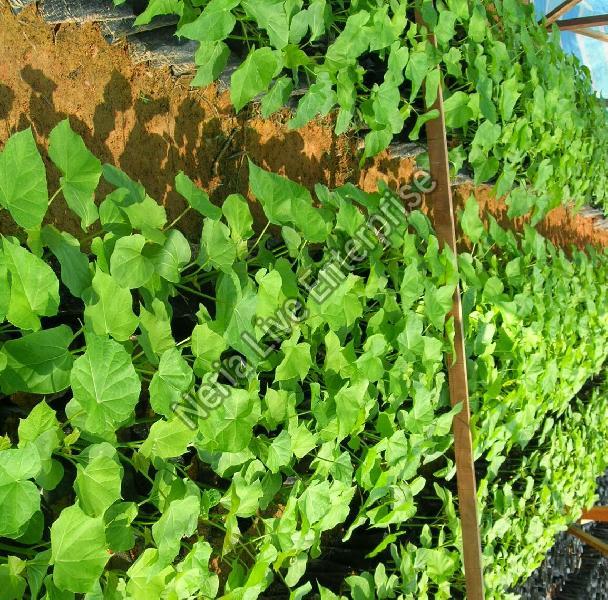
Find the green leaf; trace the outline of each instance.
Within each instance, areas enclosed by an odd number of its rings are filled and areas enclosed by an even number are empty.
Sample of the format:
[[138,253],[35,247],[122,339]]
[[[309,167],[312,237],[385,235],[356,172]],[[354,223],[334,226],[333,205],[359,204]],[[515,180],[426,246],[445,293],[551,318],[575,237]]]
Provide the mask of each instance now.
[[339,431],[338,439],[341,440],[354,433],[357,429],[365,420],[365,399],[369,383],[367,379],[362,379],[352,385],[346,384],[338,391],[335,397],[336,409],[336,413]]
[[202,439],[196,444],[209,451],[230,452],[240,452],[248,446],[253,434],[253,428],[260,418],[261,410],[259,398],[255,397],[248,391],[229,387],[217,383],[208,395],[209,405],[214,404],[218,407],[212,409],[207,417],[199,420],[199,429]]
[[456,15],[452,12],[448,10],[442,10],[439,14],[439,19],[434,31],[438,43],[442,45],[447,45],[451,41],[455,34]]
[[283,430],[272,442],[268,450],[268,456],[266,462],[268,469],[273,473],[278,473],[281,467],[288,465],[292,457],[291,438],[287,431]]
[[4,255],[10,278],[10,298],[6,318],[16,326],[22,329],[40,330],[40,316],[53,316],[57,313],[59,302],[59,282],[53,271],[45,262],[17,244],[6,238],[2,238],[3,243]]
[[357,285],[358,279],[351,272],[340,282],[335,285],[326,285],[322,283],[332,276],[327,271],[323,270],[318,279],[320,283],[319,290],[308,297],[308,308],[312,317],[319,317],[329,324],[333,330],[337,331],[344,327],[350,328],[362,314],[361,296],[363,290]]
[[289,340],[280,345],[285,357],[276,368],[275,381],[280,381],[289,380],[297,378],[301,381],[305,378],[312,364],[310,352],[310,344],[306,343],[296,343]]
[[128,189],[120,188],[107,195],[100,205],[99,210],[100,221],[104,232],[111,233],[117,236],[130,235],[133,229],[131,224],[125,212],[121,207],[129,196]]
[[488,278],[484,286],[482,294],[483,300],[489,303],[494,303],[500,301],[500,296],[504,290],[504,286],[502,282],[498,277],[493,276]]
[[206,192],[198,187],[187,175],[180,171],[175,180],[176,191],[186,199],[189,206],[204,216],[214,220],[219,220],[222,214],[221,209],[211,203]]
[[416,96],[421,87],[424,80],[431,69],[426,51],[422,48],[420,48],[410,54],[410,58],[405,70],[405,75],[412,83],[412,88],[410,96],[410,101],[412,101]]
[[61,279],[73,296],[82,298],[83,292],[92,285],[92,277],[87,256],[81,250],[80,244],[77,239],[68,233],[64,232],[59,232],[53,225],[47,225],[43,227],[41,232],[43,244],[48,247],[60,263],[61,271]]
[[53,573],[53,580],[59,589],[79,593],[85,593],[91,590],[100,577],[110,556],[107,552],[103,521],[100,517],[96,518],[89,517],[77,506],[71,506],[64,509],[51,527],[51,546],[52,554],[51,561],[54,566]]
[[60,181],[62,191],[68,205],[81,219],[81,227],[85,230],[98,219],[98,212],[94,200],[94,194],[99,182],[102,171],[101,162],[87,149],[82,138],[71,129],[69,119],[64,119],[51,132],[49,136],[49,155],[62,174]]
[[461,225],[463,232],[473,243],[477,243],[480,239],[484,232],[483,224],[479,216],[479,206],[474,196],[470,196],[465,203],[465,209],[462,216]]
[[519,83],[515,76],[501,83],[501,91],[500,112],[502,117],[505,122],[511,120],[515,106],[520,95],[519,88]]
[[264,118],[268,118],[276,112],[286,105],[293,90],[293,82],[291,78],[287,77],[280,77],[273,85],[267,94],[263,98],[261,102],[261,113]]
[[121,206],[122,210],[126,215],[133,229],[140,230],[149,240],[157,242],[160,238],[158,230],[163,228],[167,221],[166,212],[163,206],[159,205],[155,200],[146,195],[141,201],[129,204],[124,204]]
[[518,187],[510,192],[505,201],[508,208],[508,218],[514,218],[526,215],[530,212],[534,205],[534,196],[524,188]]
[[85,353],[75,361],[71,375],[73,398],[69,403],[70,413],[75,414],[80,411],[80,422],[83,428],[92,433],[101,433],[114,430],[131,418],[138,400],[141,387],[140,382],[129,355],[123,347],[115,341],[94,335],[88,335]]
[[426,78],[425,83],[425,105],[428,109],[434,104],[436,100],[438,95],[439,87],[441,80],[441,72],[439,68],[435,68],[429,72]]
[[230,48],[222,41],[213,42],[203,41],[200,45],[195,55],[195,62],[197,66],[196,75],[189,84],[193,87],[203,87],[208,85],[217,79],[226,67],[230,54]]
[[400,288],[400,295],[402,311],[405,315],[411,309],[413,304],[419,300],[424,290],[424,278],[417,263],[413,262],[407,266],[403,272],[403,276]]
[[147,195],[143,186],[129,178],[123,171],[105,163],[102,167],[104,178],[118,189],[106,197],[100,208],[100,215],[105,228],[109,231],[115,230],[118,235],[124,235],[130,233],[123,218],[118,216],[109,203],[113,203],[120,213],[126,218],[132,229],[136,229],[142,232],[151,241],[159,242],[163,238],[161,230],[167,222],[166,212],[163,206],[159,205],[156,201]]
[[23,576],[25,570],[26,562],[14,556],[8,556],[5,564],[0,565],[0,588],[3,600],[20,600],[25,597],[26,581]]
[[41,462],[36,446],[31,443],[22,448],[0,451],[0,500],[3,508],[0,512],[0,536],[15,539],[19,538],[26,531],[29,521],[40,508],[40,493],[37,487],[29,480],[37,475],[41,468]]
[[[251,340],[255,338],[255,332],[254,319],[256,315],[258,297],[254,290],[249,286],[238,299],[234,305],[229,315],[229,320],[225,325],[224,338],[231,347],[245,355],[252,363],[259,361],[259,357],[251,346]],[[245,334],[248,334],[249,338],[245,340]]]
[[155,16],[164,15],[172,14],[181,15],[183,11],[183,3],[179,0],[150,0],[145,10],[140,14],[139,14],[134,23],[134,26],[146,25],[150,23]]
[[132,235],[119,238],[116,243],[110,259],[110,268],[111,274],[118,285],[124,288],[139,288],[146,284],[154,272],[154,265],[152,261],[143,254],[144,247],[146,243],[146,238],[138,233]]
[[157,363],[160,356],[167,350],[175,346],[175,341],[172,334],[170,315],[164,302],[158,298],[154,298],[151,306],[151,310],[147,310],[143,305],[140,309],[140,329],[141,333],[138,337],[138,341],[144,350],[148,358],[153,364]]
[[294,15],[291,21],[289,41],[293,44],[298,44],[309,30],[310,32],[310,42],[314,41],[323,35],[329,22],[330,11],[328,6],[326,0],[311,0],[307,8]]
[[232,270],[232,266],[236,258],[236,246],[234,242],[230,237],[230,231],[226,225],[219,221],[211,220],[205,220],[201,238],[201,245],[197,263],[208,268],[213,268],[228,273]]
[[419,134],[420,130],[427,122],[439,117],[439,110],[434,109],[422,114],[418,115],[416,122],[412,131],[409,135],[409,139],[414,141],[419,139]]
[[230,228],[232,240],[238,241],[249,239],[253,234],[253,218],[247,202],[245,198],[239,194],[230,194],[222,204],[222,211]]
[[416,557],[415,559],[417,567],[424,566],[431,580],[440,583],[444,581],[449,581],[449,579],[454,573],[458,567],[458,563],[453,554],[442,549],[436,549],[418,548],[416,551]]
[[316,81],[310,87],[298,103],[298,107],[294,116],[288,123],[289,128],[294,129],[298,129],[304,126],[317,116],[323,116],[327,115],[336,103],[337,99],[336,93],[333,88],[333,83],[327,73],[321,72],[317,77]]
[[373,24],[370,25],[370,51],[375,51],[382,50],[391,46],[397,39],[403,30],[405,23],[405,11],[403,6],[403,13],[399,14],[399,19],[396,14],[392,20],[388,14],[388,5],[385,5],[373,12]]
[[470,20],[468,33],[472,41],[479,44],[483,42],[486,36],[488,24],[485,9],[482,4],[475,4],[473,8],[473,13]]
[[38,595],[42,587],[44,579],[48,570],[49,563],[51,555],[51,550],[50,549],[37,553],[34,558],[28,559],[26,567],[27,577],[28,582],[31,595],[32,598],[38,598]]
[[176,229],[171,229],[167,234],[164,244],[161,246],[156,245],[148,250],[147,255],[154,266],[157,273],[166,280],[172,283],[179,283],[181,279],[181,270],[191,261],[191,252],[189,243],[181,232]]
[[36,483],[48,491],[55,488],[63,477],[64,471],[61,463],[51,458],[52,454],[61,446],[64,436],[54,411],[43,401],[34,407],[26,419],[21,419],[18,427],[19,439],[19,447],[22,448],[31,443],[37,447],[41,466],[40,472],[36,475]]
[[9,210],[10,214],[17,224],[25,229],[32,229],[40,226],[48,208],[48,193],[45,167],[36,145],[31,128],[29,128],[11,136],[0,153],[0,205]]
[[373,130],[368,133],[365,138],[365,146],[364,157],[367,158],[375,156],[387,148],[391,143],[393,135],[391,131],[387,126],[385,128],[377,130]]
[[326,52],[326,61],[338,63],[338,65],[351,64],[353,60],[357,58],[367,51],[372,37],[369,30],[366,26],[370,20],[371,15],[365,10],[360,10],[353,14],[349,15],[342,31],[333,43],[328,48]]
[[502,131],[501,125],[491,123],[490,121],[486,120],[481,123],[475,135],[473,145],[478,145],[485,150],[489,150],[492,149],[499,139]]
[[158,561],[163,565],[171,563],[178,553],[181,545],[182,538],[193,534],[197,526],[200,512],[200,500],[198,496],[190,495],[180,500],[174,500],[160,518],[152,527],[152,536],[158,548]]
[[240,4],[240,0],[211,0],[205,7],[197,19],[180,27],[176,35],[185,37],[189,39],[210,42],[220,41],[226,38],[232,31],[236,23],[236,19],[230,11]]
[[7,341],[2,348],[2,353],[6,356],[7,364],[0,378],[3,393],[10,394],[17,392],[26,392],[38,394],[50,394],[62,391],[68,387],[73,358],[68,348],[72,341],[73,334],[70,328],[64,324],[58,327],[32,333],[17,339]]
[[102,173],[107,182],[117,188],[122,189],[127,192],[123,205],[128,205],[142,202],[146,196],[145,189],[141,183],[134,181],[120,169],[110,164],[104,164],[102,167]]
[[468,105],[469,101],[469,96],[465,92],[457,91],[444,101],[444,106],[446,127],[453,128],[461,128],[467,125],[474,115]]
[[194,441],[196,434],[189,425],[178,418],[174,417],[168,421],[164,420],[156,421],[151,427],[147,438],[140,449],[140,453],[145,457],[155,457],[163,459],[173,458],[181,455],[185,453],[187,449]]
[[165,566],[158,561],[158,551],[154,548],[147,548],[130,567],[127,572],[128,579],[127,588],[127,593],[129,597],[144,599],[147,598],[157,598],[167,591],[167,581],[174,577],[175,571],[172,566]]
[[245,105],[259,94],[268,90],[270,83],[282,66],[282,59],[276,52],[266,46],[252,51],[232,75],[231,80],[231,99],[236,111],[240,111]]
[[133,530],[130,526],[133,521],[138,515],[137,505],[133,502],[118,502],[109,507],[104,514],[105,533],[108,546],[114,552],[124,552],[130,550],[135,544],[135,536]]
[[474,163],[474,170],[475,182],[478,186],[481,183],[488,181],[494,177],[501,165],[495,157],[488,158],[479,163]]
[[270,43],[273,47],[279,50],[283,49],[288,43],[289,39],[289,21],[284,0],[243,0],[242,6],[248,14],[254,18],[257,23],[258,27],[266,31],[269,37]]
[[228,346],[223,336],[211,329],[207,323],[195,325],[195,327],[192,332],[191,341],[192,354],[196,357],[195,366],[195,371],[201,369],[206,372],[211,371],[214,363],[220,359],[222,353]]
[[25,446],[17,449],[11,448],[0,452],[2,459],[0,462],[4,475],[9,478],[16,481],[22,481],[36,477],[41,468],[41,463],[39,454],[34,444],[26,444]]
[[514,166],[510,165],[505,165],[502,172],[499,177],[496,184],[495,189],[495,193],[496,197],[502,196],[510,191],[513,185],[516,175],[516,171]]
[[109,334],[119,341],[127,341],[138,325],[138,320],[132,309],[133,298],[130,291],[120,286],[113,277],[105,273],[98,268],[93,278],[92,283],[93,296],[87,300],[84,312],[85,322],[92,331],[99,335]]
[[434,327],[442,331],[444,327],[445,317],[452,308],[453,302],[454,286],[446,285],[438,288],[431,284],[427,284],[424,300],[425,304],[426,315]]
[[34,442],[41,436],[47,432],[56,432],[59,436],[61,429],[60,423],[57,419],[55,412],[43,399],[33,408],[25,419],[20,419],[18,428],[19,444],[20,447],[25,445],[29,442]]
[[138,515],[138,510],[137,505],[133,502],[118,502],[109,507],[104,514],[105,534],[108,547],[113,552],[125,552],[131,550],[135,544],[135,537],[133,528],[130,525]]
[[80,508],[90,516],[95,517],[103,516],[108,507],[121,498],[122,468],[118,462],[116,450],[109,444],[104,444],[93,445],[88,447],[89,463],[84,467],[78,463],[74,487]]
[[320,211],[313,207],[311,194],[306,188],[290,180],[273,173],[267,172],[249,161],[250,187],[253,194],[262,205],[264,212],[271,223],[278,225],[293,225],[309,242],[322,242],[326,240],[328,233],[328,227]]
[[174,347],[165,351],[161,356],[158,371],[154,374],[149,387],[151,406],[156,413],[170,417],[173,413],[173,405],[181,400],[182,396],[190,389],[193,379],[192,370],[181,354],[180,350]]

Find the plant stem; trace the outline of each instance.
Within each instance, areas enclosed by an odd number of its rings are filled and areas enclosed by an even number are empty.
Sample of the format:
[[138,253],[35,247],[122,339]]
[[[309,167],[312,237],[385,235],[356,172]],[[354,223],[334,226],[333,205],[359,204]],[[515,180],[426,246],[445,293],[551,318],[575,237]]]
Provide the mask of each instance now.
[[58,195],[62,190],[62,187],[59,187],[49,200],[48,205],[49,206],[51,206],[52,203]]
[[168,225],[163,228],[163,232],[171,229],[191,210],[191,206],[187,206],[185,210],[181,213]]
[[8,544],[0,543],[0,550],[11,553],[15,555],[19,554],[31,557],[35,556],[36,552],[33,551],[28,548],[15,547]]
[[259,243],[261,239],[269,227],[270,226],[270,222],[268,222],[262,231],[249,251],[249,254],[253,253],[252,252],[256,247]]
[[203,293],[195,289],[188,286],[186,286],[182,284],[176,284],[176,287],[200,297],[206,299],[216,302],[216,298],[212,296]]

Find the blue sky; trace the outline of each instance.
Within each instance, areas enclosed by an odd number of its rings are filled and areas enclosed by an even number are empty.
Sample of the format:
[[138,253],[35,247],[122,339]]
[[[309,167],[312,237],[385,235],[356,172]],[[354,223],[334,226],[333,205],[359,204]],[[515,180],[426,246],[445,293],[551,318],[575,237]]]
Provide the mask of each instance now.
[[[565,51],[576,55],[591,71],[594,87],[603,97],[608,98],[608,43],[567,32],[562,32],[562,45]],[[584,0],[562,18],[570,18],[608,13],[608,0]],[[562,0],[535,0],[535,7],[539,18],[561,3]],[[608,34],[608,26],[597,30]]]

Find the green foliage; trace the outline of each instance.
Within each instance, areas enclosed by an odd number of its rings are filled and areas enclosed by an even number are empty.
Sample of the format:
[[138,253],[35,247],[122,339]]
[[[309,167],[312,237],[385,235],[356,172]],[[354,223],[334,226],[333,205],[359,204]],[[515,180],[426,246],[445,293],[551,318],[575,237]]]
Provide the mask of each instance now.
[[[462,285],[476,455],[479,459],[484,548],[490,597],[500,598],[534,566],[555,532],[590,502],[593,477],[606,466],[601,450],[608,420],[598,408],[604,387],[584,406],[570,402],[590,376],[600,371],[608,353],[608,257],[591,249],[564,254],[528,227],[523,235],[511,234],[491,219],[487,230],[474,200],[467,200],[461,223],[470,251],[455,257],[440,245],[429,220],[419,211],[397,214],[390,189],[368,194],[349,184],[333,191],[318,185],[316,193],[250,163],[251,192],[274,228],[257,235],[247,200],[230,195],[219,209],[182,173],[175,182],[189,207],[203,215],[200,243],[167,226],[165,213],[139,184],[114,167],[102,167],[104,178],[115,188],[99,205],[100,232],[90,236],[90,252],[75,238],[38,222],[41,245],[29,250],[20,240],[32,240],[32,229],[2,239],[0,258],[0,389],[7,404],[22,418],[0,438],[0,531],[7,554],[0,567],[0,581],[8,596],[143,598],[259,598],[275,588],[296,599],[317,591],[321,598],[460,597],[463,592],[460,524],[458,518],[451,425],[461,406],[450,407],[445,358],[452,351],[454,324],[448,316],[457,284]],[[326,559],[328,545],[355,548],[361,539],[374,539],[365,552],[378,563],[373,572],[352,573],[334,590],[311,584],[311,561]],[[80,198],[89,198],[94,162],[64,123],[55,141],[70,146],[83,160],[55,158]],[[366,50],[352,23],[353,37],[340,42],[332,60]],[[320,2],[312,2],[301,31],[317,31]],[[277,8],[275,42],[282,44],[281,13]],[[452,36],[452,19],[441,20],[442,37]],[[384,21],[382,44],[391,38],[391,24]],[[390,214],[391,229],[378,225],[381,214]],[[37,219],[36,205],[18,218]],[[547,492],[550,480],[560,481],[559,491]],[[585,486],[573,474],[583,464]],[[214,12],[232,10],[218,0]],[[569,462],[571,443],[576,453],[576,466]],[[270,2],[250,12],[272,11]],[[227,15],[209,15],[220,25]],[[40,156],[27,151],[34,166]]]
[[[561,49],[558,37],[536,21],[533,6],[509,0],[441,1],[342,2],[337,0],[217,0],[194,2],[183,0],[149,0],[147,10],[138,17],[137,24],[147,23],[154,15],[174,13],[180,17],[177,35],[200,42],[195,61],[199,69],[191,85],[202,86],[230,73],[232,102],[238,112],[249,102],[261,97],[261,112],[266,118],[286,104],[294,89],[295,112],[288,125],[298,129],[314,118],[336,111],[335,130],[338,134],[353,129],[365,132],[364,159],[385,150],[394,138],[418,140],[422,125],[439,114],[431,109],[441,85],[445,100],[447,133],[451,140],[454,169],[458,170],[465,158],[477,182],[493,181],[500,196],[521,185],[531,187],[527,205],[514,198],[513,215],[534,211],[536,218],[561,203],[607,205],[605,161],[608,147],[606,109],[593,93],[588,70]],[[238,68],[227,67],[231,47],[246,56]],[[437,48],[426,37],[430,31],[436,36]],[[416,22],[416,11],[424,18],[425,26]],[[584,175],[578,166],[587,165]]]
[[93,590],[109,558],[107,551],[103,521],[101,517],[89,517],[76,505],[64,509],[51,527],[51,563],[53,567],[53,582],[61,590],[75,592],[88,592]]
[[49,155],[62,174],[60,181],[62,191],[68,205],[81,219],[82,228],[85,229],[98,219],[98,211],[93,199],[102,171],[100,162],[86,147],[82,139],[71,130],[67,118],[54,128],[49,137]]
[[21,228],[28,229],[39,227],[46,213],[48,206],[48,197],[46,173],[44,165],[37,148],[31,129],[27,129],[14,135],[8,140],[0,154],[0,205],[8,210],[15,221]]

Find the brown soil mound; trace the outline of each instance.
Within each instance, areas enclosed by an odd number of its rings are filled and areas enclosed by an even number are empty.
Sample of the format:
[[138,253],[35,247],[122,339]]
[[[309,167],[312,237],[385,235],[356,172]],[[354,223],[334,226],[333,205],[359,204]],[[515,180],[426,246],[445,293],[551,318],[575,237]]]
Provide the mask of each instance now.
[[[247,194],[247,156],[261,166],[285,175],[310,187],[320,181],[331,187],[350,181],[368,190],[374,190],[378,179],[385,179],[391,186],[403,185],[410,180],[414,167],[412,161],[391,159],[385,152],[360,170],[355,138],[333,135],[331,119],[314,122],[298,131],[288,130],[286,112],[268,120],[262,119],[253,106],[235,115],[227,93],[220,93],[215,86],[191,91],[188,77],[173,78],[168,71],[132,64],[125,45],[109,46],[94,25],[72,25],[50,26],[44,23],[33,6],[15,17],[3,2],[0,6],[0,148],[12,133],[31,125],[39,143],[46,147],[49,132],[60,120],[69,117],[72,126],[84,139],[90,149],[103,161],[118,165],[132,177],[142,182],[150,194],[166,206],[170,219],[182,211],[185,202],[171,190],[174,177],[181,169],[208,191],[216,203],[233,191]],[[559,208],[539,228],[553,240],[563,245],[608,244],[608,233],[594,231],[589,220],[569,215],[567,211]],[[74,233],[80,233],[79,224],[62,202],[54,202],[47,218]],[[505,204],[492,198],[482,187],[475,192],[489,210],[504,221]],[[0,215],[0,232],[10,232],[13,224],[3,211]],[[58,172],[49,162],[48,171],[51,190],[58,186]],[[183,226],[194,238],[200,223],[192,219]],[[109,190],[101,186],[100,197]]]

